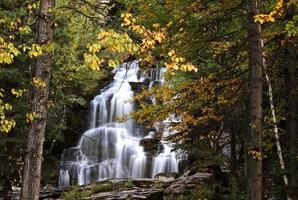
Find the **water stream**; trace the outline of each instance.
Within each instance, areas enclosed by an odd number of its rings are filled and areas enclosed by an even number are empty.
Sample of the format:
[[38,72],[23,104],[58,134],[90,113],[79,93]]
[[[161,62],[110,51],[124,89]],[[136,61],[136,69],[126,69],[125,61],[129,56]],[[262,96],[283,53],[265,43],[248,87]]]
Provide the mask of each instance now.
[[[138,62],[135,61],[130,63],[125,63],[114,70],[114,80],[107,86],[101,90],[99,95],[95,96],[91,102],[90,119],[90,128],[81,137],[76,147],[65,149],[62,154],[61,158],[59,186],[80,185],[84,185],[105,179],[118,178],[133,178],[137,179],[144,178],[154,178],[158,173],[169,172],[179,172],[180,166],[182,161],[187,159],[186,154],[178,154],[172,151],[171,145],[161,141],[162,151],[156,152],[150,156],[149,153],[144,151],[144,147],[139,144],[140,140],[150,137],[146,134],[142,128],[131,119],[123,122],[119,122],[119,118],[130,113],[136,109],[136,105],[130,101],[136,92],[132,89],[132,84],[141,86],[145,86],[149,89],[155,85],[161,85],[164,81],[163,76],[166,71],[162,68],[147,69],[143,71],[139,69]],[[152,103],[156,103],[155,99],[151,98]]]

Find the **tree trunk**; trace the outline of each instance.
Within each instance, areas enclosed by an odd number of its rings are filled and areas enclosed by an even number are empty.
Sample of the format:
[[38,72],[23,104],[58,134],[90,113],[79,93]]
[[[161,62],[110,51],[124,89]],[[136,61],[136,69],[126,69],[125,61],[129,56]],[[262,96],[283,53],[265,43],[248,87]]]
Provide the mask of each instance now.
[[248,33],[248,43],[249,65],[249,78],[250,114],[250,129],[248,138],[247,149],[247,192],[247,200],[262,200],[262,65],[263,61],[261,33],[261,29],[260,24],[254,22],[254,16],[259,14],[259,0],[249,0],[249,10]]
[[[274,131],[275,142],[277,150],[277,154],[281,170],[285,172],[285,163],[284,159],[281,145],[280,140],[277,123],[275,108],[274,103],[273,93],[270,79],[268,74],[267,71],[265,62],[263,62],[264,72],[266,81],[268,85],[268,91],[270,107],[273,123],[274,128],[273,132]],[[283,174],[283,178],[285,186],[288,187],[288,182],[289,184],[288,178],[286,174]],[[292,198],[287,194],[287,200],[292,200]]]
[[[37,58],[35,77],[38,80],[42,81],[43,85],[32,84],[32,100],[31,111],[37,115],[36,119],[34,119],[30,125],[28,138],[27,143],[27,150],[25,160],[23,179],[23,184],[21,198],[23,200],[39,200],[39,194],[41,174],[41,169],[44,138],[47,116],[47,105],[49,90],[49,85],[51,65],[51,56],[49,52],[44,51],[42,55]],[[53,40],[53,18],[50,9],[54,8],[55,0],[40,0],[40,11],[38,33],[38,44],[43,45],[49,43]]]

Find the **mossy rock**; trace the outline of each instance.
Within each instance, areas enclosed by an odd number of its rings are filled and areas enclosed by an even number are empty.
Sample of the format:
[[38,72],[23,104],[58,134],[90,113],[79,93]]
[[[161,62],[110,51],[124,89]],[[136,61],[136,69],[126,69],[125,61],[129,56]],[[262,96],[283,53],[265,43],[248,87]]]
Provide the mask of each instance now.
[[90,186],[90,190],[92,193],[93,194],[99,193],[101,192],[105,192],[112,191],[113,189],[113,184],[111,183],[105,183],[103,184],[94,184]]
[[165,183],[160,181],[156,181],[154,184],[154,188],[165,188],[166,186],[166,184]]
[[62,194],[62,199],[69,200],[87,198],[85,197],[90,197],[93,195],[98,193],[112,191],[113,189],[113,184],[111,183],[104,183],[102,184],[94,184],[84,187],[75,186],[70,189]]
[[123,186],[124,186],[125,189],[129,189],[135,187],[134,183],[132,181],[128,181],[126,182],[125,182]]
[[78,188],[71,190],[63,193],[62,198],[62,199],[69,200],[80,199],[84,198],[89,197],[93,194],[92,193],[90,190],[82,190],[81,188]]

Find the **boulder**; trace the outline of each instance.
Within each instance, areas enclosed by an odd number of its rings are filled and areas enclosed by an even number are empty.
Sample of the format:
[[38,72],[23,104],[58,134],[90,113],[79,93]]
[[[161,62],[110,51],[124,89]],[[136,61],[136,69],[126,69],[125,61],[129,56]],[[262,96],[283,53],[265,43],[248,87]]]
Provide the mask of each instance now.
[[40,198],[38,199],[47,199],[45,200],[51,199],[55,199],[59,198],[64,190],[63,188],[59,188],[55,187],[52,185],[49,185],[45,186],[42,190],[41,188],[40,194]]
[[178,177],[179,174],[175,172],[168,173],[164,172],[166,173],[158,173],[157,176],[156,174],[154,178],[155,178],[161,181],[166,182],[171,182],[175,181]]
[[138,93],[143,92],[141,91],[145,88],[147,88],[147,83],[139,82],[129,82],[129,83],[132,88],[132,90],[136,93]]
[[197,173],[197,174],[190,176],[183,176],[178,179],[168,187],[165,189],[164,194],[164,200],[174,200],[181,196],[192,193],[196,190],[199,185],[211,184],[212,182],[212,174],[208,173]]
[[153,152],[151,151],[157,152],[159,149],[160,144],[161,146],[160,141],[160,140],[153,138],[145,138],[139,141],[141,142],[139,144],[144,147],[144,151],[147,152]]

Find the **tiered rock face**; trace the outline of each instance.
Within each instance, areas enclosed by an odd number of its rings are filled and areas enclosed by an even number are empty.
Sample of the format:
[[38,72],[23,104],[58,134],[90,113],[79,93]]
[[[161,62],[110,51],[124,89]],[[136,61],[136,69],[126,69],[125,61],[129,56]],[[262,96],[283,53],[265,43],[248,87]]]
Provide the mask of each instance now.
[[[154,86],[159,86],[163,84],[163,75],[166,71],[160,68],[139,70],[138,61],[133,62],[124,64],[114,70],[115,75],[114,79],[110,84],[101,90],[100,94],[95,97],[91,102],[90,121],[90,128],[81,137],[76,147],[65,149],[61,157],[61,163],[59,183],[60,186],[78,185],[85,185],[106,179],[119,178],[154,178],[156,174],[167,172],[182,172],[185,168],[187,157],[184,153],[180,153],[172,152],[172,144],[161,141],[145,133],[141,125],[137,124],[131,119],[120,123],[118,119],[136,110],[138,106],[129,101],[144,87],[150,90]],[[148,100],[153,104],[157,103],[154,98],[149,97]],[[162,134],[162,130],[157,131]],[[154,128],[159,129],[159,127]]]

